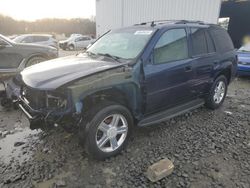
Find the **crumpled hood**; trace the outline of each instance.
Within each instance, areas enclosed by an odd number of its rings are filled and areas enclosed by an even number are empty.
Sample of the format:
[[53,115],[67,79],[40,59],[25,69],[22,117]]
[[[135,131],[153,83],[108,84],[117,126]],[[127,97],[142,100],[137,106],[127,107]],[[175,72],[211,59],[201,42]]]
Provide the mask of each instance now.
[[52,90],[77,79],[83,77],[102,71],[117,67],[123,66],[125,64],[120,64],[116,62],[111,62],[95,59],[90,59],[87,55],[81,54],[77,56],[71,56],[65,57],[43,62],[25,69],[21,73],[22,79],[25,84],[30,87],[43,90]]

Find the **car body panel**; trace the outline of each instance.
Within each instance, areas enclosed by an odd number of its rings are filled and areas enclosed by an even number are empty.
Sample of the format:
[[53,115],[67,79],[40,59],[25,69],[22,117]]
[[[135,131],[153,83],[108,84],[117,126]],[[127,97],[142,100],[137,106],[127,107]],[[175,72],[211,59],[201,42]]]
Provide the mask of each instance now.
[[101,60],[96,60],[88,58],[85,54],[81,54],[76,56],[70,56],[49,61],[38,64],[28,68],[21,72],[22,78],[26,85],[33,88],[42,90],[46,90],[55,89],[77,79],[99,72],[113,68],[120,67],[121,64],[114,62],[109,62]]
[[238,75],[241,76],[250,76],[250,52],[238,52],[238,57],[239,61],[238,66]]

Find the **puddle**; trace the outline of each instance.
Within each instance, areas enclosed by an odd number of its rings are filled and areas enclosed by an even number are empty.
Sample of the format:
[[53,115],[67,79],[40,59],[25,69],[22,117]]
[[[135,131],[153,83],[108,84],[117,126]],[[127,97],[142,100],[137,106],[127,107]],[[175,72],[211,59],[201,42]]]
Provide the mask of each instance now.
[[[17,161],[20,163],[22,163],[27,160],[30,159],[32,152],[29,145],[30,142],[33,142],[38,139],[38,133],[42,131],[32,130],[28,129],[30,128],[26,128],[22,130],[6,136],[5,138],[0,139],[0,161],[8,164],[9,163],[13,161]],[[24,142],[24,144],[16,147],[14,147],[14,143],[16,143],[17,142]]]

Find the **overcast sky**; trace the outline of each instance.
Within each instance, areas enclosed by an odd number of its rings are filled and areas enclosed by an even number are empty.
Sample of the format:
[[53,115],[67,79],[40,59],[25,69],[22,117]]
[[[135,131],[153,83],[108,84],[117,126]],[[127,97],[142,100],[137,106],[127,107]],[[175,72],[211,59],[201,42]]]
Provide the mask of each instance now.
[[95,15],[95,0],[0,0],[0,14],[7,15],[19,20],[27,20],[32,21],[37,19],[46,18],[80,18],[78,17],[85,18],[89,18]]

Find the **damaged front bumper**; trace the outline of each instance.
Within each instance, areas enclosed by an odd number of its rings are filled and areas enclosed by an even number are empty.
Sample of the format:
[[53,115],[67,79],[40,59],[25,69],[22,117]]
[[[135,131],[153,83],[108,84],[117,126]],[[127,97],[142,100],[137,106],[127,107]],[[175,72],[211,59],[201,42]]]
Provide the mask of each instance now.
[[[77,125],[80,120],[81,117],[74,112],[75,111],[72,107],[72,106],[69,101],[67,105],[65,108],[61,108],[35,107],[31,103],[26,97],[23,86],[18,86],[20,85],[15,84],[13,80],[11,80],[6,83],[6,92],[7,98],[11,99],[12,100],[14,105],[19,107],[25,115],[29,120],[31,129],[46,128],[51,128],[58,125],[66,126],[71,125],[69,126]],[[39,96],[37,96],[38,100],[42,100],[42,98],[39,99]]]

